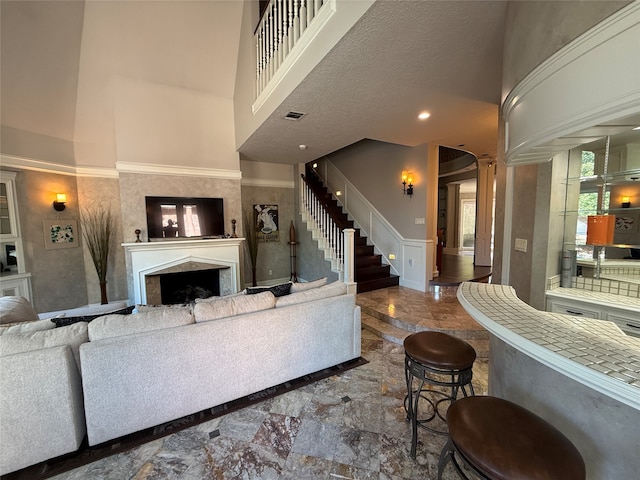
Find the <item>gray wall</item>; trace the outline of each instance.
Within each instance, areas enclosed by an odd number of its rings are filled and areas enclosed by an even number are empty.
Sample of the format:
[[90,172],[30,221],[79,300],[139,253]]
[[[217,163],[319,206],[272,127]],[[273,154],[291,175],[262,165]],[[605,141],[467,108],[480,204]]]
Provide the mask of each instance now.
[[[242,214],[253,218],[253,206],[257,204],[273,204],[278,206],[279,228],[279,242],[267,242],[258,244],[257,266],[256,277],[258,284],[276,283],[282,280],[288,281],[291,273],[290,264],[290,247],[288,243],[290,238],[289,233],[291,222],[295,220],[294,189],[290,188],[250,186],[242,186]],[[252,282],[252,275],[250,263],[245,259],[243,273],[243,284],[251,286]],[[296,225],[296,230],[300,229]]]
[[[327,156],[334,164],[393,226],[404,238],[426,240],[426,225],[415,225],[415,218],[426,218],[426,179],[427,145],[409,147],[371,140],[364,140]],[[403,170],[413,171],[415,177],[413,197],[402,195],[401,174]]]
[[[16,180],[16,187],[26,271],[31,273],[32,301],[34,308],[39,312],[51,311],[85,305],[87,301],[87,289],[85,281],[85,268],[82,245],[85,244],[79,236],[77,247],[51,250],[45,250],[43,222],[49,220],[78,220],[78,197],[75,176],[59,175],[25,170],[17,173]],[[52,204],[56,193],[67,193],[67,208],[62,212],[54,211]]]

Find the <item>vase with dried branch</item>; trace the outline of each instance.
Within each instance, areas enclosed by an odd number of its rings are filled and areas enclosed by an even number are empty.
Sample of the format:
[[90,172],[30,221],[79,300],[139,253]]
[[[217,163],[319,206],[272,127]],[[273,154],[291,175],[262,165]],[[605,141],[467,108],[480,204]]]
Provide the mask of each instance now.
[[256,276],[258,247],[257,235],[254,222],[252,220],[252,213],[250,212],[243,215],[243,221],[245,233],[245,247],[247,250],[252,270],[252,286],[257,286],[257,280]]
[[101,304],[108,304],[106,284],[106,280],[111,241],[116,228],[116,220],[111,211],[100,204],[95,204],[80,210],[80,218],[82,235],[85,241],[97,273],[99,281],[101,298]]

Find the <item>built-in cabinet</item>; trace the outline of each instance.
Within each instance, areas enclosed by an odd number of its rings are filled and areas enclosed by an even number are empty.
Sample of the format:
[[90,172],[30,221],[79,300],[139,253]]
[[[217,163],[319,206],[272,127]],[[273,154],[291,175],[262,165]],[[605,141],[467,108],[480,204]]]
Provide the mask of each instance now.
[[[640,309],[635,310],[619,308],[604,304],[596,300],[565,298],[553,296],[548,293],[546,310],[552,312],[594,319],[604,320],[613,322],[626,334],[640,337]],[[590,292],[585,291],[585,296]]]
[[26,272],[20,226],[16,192],[16,172],[0,171],[0,295],[5,296],[22,296],[31,301],[31,293],[30,274]]

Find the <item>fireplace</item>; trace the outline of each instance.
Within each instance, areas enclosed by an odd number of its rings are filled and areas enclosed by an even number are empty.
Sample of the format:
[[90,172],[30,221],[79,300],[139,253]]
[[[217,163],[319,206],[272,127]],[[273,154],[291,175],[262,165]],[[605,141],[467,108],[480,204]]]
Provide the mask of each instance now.
[[239,249],[243,238],[230,238],[229,239],[183,240],[156,242],[123,243],[127,256],[127,267],[132,279],[133,292],[129,292],[135,304],[184,303],[175,299],[170,301],[162,295],[164,288],[161,282],[162,277],[168,278],[165,282],[173,282],[177,288],[185,290],[188,283],[194,291],[209,290],[215,295],[226,295],[238,292],[240,284],[239,273]]
[[[230,268],[223,266],[213,266],[209,268],[198,265],[193,262],[188,262],[169,270],[145,276],[147,304],[180,304],[189,303],[198,298],[207,298],[213,296],[220,296],[221,272]],[[223,281],[225,284],[227,279],[223,272]]]

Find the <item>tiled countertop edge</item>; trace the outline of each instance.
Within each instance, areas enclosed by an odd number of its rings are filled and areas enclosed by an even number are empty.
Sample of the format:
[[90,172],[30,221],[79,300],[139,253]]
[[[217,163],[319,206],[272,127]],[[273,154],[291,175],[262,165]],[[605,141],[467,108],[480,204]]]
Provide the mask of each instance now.
[[[505,300],[522,308],[529,309],[533,308],[521,301],[510,286],[463,282],[458,289],[457,297],[460,303],[471,316],[491,333],[509,345],[554,370],[584,385],[640,411],[640,389],[569,359],[513,332],[508,328],[495,321],[473,303],[473,299],[465,297],[465,292],[473,288],[487,300],[496,302]],[[497,287],[502,291],[502,295],[498,296],[494,292]],[[538,314],[553,316],[539,310]],[[567,318],[571,316],[562,316]]]

